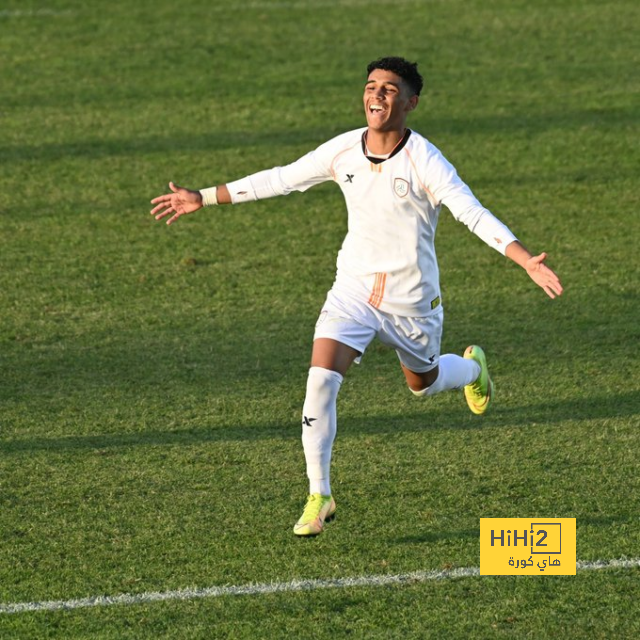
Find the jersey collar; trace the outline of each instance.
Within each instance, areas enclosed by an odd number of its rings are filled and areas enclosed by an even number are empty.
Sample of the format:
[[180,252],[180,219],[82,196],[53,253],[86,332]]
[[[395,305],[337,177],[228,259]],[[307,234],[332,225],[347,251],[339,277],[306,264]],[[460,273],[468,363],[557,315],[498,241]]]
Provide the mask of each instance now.
[[367,146],[366,142],[367,138],[367,130],[364,131],[362,137],[361,142],[363,154],[374,164],[379,164],[393,157],[402,150],[408,141],[412,131],[407,128],[404,135],[393,150],[386,158],[383,158],[367,155]]

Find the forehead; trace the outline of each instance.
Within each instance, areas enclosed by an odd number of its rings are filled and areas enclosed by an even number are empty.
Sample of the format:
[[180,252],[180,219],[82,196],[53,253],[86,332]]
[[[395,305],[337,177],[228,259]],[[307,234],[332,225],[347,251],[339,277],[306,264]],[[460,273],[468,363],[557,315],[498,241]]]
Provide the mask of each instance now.
[[391,71],[380,69],[375,69],[368,75],[367,84],[372,83],[377,83],[384,84],[386,83],[404,87],[406,84],[400,76]]

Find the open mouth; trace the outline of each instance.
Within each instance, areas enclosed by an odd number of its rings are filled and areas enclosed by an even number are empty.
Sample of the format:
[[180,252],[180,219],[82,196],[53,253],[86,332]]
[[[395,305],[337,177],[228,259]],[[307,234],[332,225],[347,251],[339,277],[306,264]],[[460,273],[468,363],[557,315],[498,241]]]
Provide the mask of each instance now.
[[384,112],[384,108],[380,105],[376,104],[370,104],[369,107],[369,112],[371,113],[375,113],[380,114]]

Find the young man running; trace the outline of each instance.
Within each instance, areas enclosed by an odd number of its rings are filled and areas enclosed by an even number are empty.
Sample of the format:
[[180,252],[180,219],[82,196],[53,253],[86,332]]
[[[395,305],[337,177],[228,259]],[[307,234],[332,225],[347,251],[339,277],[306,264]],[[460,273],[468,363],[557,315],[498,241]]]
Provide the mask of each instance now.
[[363,98],[367,126],[335,137],[290,165],[262,171],[226,185],[192,191],[170,183],[171,193],[153,199],[152,215],[171,224],[181,216],[211,205],[236,204],[305,190],[330,179],[340,185],[348,210],[348,231],[337,259],[337,274],[316,325],[302,420],[302,439],[309,482],[309,495],[303,514],[293,528],[297,536],[318,535],[337,509],[330,488],[330,459],[336,431],[336,400],[344,376],[352,363],[359,360],[375,336],[396,350],[409,388],[417,396],[428,396],[446,390],[463,388],[470,411],[483,415],[492,400],[493,387],[482,348],[470,345],[462,356],[440,353],[443,318],[434,240],[441,204],[487,244],[517,263],[552,299],[563,292],[558,276],[543,263],[547,254],[531,255],[504,224],[483,207],[437,148],[420,135],[406,127],[407,116],[417,107],[423,82],[415,64],[394,56],[369,63]]

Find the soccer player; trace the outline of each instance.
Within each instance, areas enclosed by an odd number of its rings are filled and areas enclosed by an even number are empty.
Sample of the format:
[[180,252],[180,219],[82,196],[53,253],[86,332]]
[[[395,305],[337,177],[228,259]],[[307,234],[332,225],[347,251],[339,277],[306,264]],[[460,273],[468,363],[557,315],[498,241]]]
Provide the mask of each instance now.
[[483,207],[439,150],[424,137],[406,127],[407,116],[417,107],[423,83],[416,64],[399,57],[386,57],[368,64],[363,100],[367,126],[337,136],[291,164],[262,171],[228,184],[194,191],[169,183],[171,192],[154,199],[151,214],[170,223],[205,206],[242,203],[306,190],[330,179],[338,184],[345,198],[348,215],[348,231],[337,259],[337,274],[316,325],[302,417],[302,439],[310,492],[302,515],[293,528],[297,536],[318,535],[337,509],[330,487],[330,459],[336,431],[336,399],[345,374],[354,360],[358,362],[375,336],[396,351],[409,389],[417,396],[429,396],[445,390],[462,388],[471,412],[483,415],[492,400],[493,387],[483,349],[473,344],[461,355],[440,354],[443,314],[434,241],[441,204],[486,243],[522,267],[531,279],[553,299],[563,291],[559,278],[545,263],[546,254],[532,255],[492,213]]

